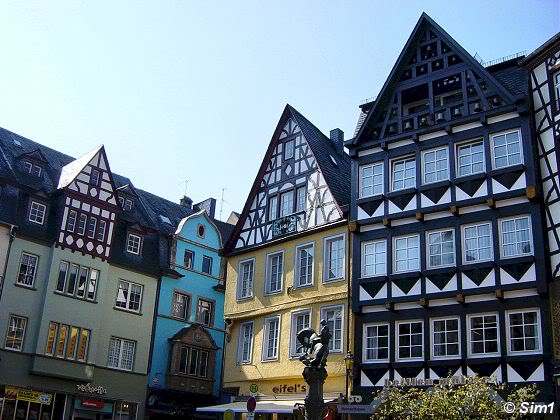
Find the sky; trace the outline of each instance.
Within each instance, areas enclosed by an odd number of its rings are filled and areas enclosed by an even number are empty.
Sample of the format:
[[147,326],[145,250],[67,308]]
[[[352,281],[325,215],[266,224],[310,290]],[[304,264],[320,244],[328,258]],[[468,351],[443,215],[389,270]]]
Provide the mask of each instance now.
[[[232,210],[241,211],[286,102],[295,107],[326,134],[337,126],[351,139],[362,100],[377,95],[423,10],[427,13],[469,52],[487,61],[525,50],[529,53],[560,30],[560,0],[429,1],[379,0],[362,1],[300,0],[265,1],[159,0],[34,1],[0,0],[0,126],[77,158],[104,143],[112,171],[130,178],[135,186],[176,202],[186,193],[197,203],[209,197],[216,197],[224,220]],[[225,202],[220,206],[223,188]]]

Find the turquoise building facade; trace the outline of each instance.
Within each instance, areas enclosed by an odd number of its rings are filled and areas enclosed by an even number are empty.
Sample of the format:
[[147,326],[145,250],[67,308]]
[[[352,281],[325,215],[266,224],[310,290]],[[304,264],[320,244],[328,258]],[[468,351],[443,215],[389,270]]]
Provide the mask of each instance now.
[[147,414],[152,418],[162,418],[172,414],[192,415],[197,406],[218,402],[220,397],[225,329],[223,313],[224,289],[223,262],[219,252],[232,226],[209,217],[204,209],[181,219],[170,243],[170,270],[168,275],[162,277],[157,302],[157,313],[153,336],[151,366],[148,379]]

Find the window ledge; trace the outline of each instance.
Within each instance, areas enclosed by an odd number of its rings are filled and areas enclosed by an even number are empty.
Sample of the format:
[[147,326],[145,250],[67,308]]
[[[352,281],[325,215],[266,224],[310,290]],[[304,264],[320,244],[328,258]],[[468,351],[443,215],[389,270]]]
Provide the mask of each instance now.
[[436,274],[453,273],[457,272],[457,268],[455,264],[451,266],[428,268],[423,272],[425,276]]
[[356,202],[358,205],[366,202],[373,201],[380,201],[384,199],[385,195],[383,194],[373,194],[375,195],[361,197],[356,200]]
[[461,264],[458,268],[462,271],[468,271],[476,269],[485,268],[492,268],[496,265],[495,264],[494,260],[488,260],[486,261],[469,263],[465,264]]
[[14,282],[14,286],[29,290],[36,291],[38,289],[32,286],[24,285],[16,282],[15,284]]
[[98,302],[94,300],[90,300],[83,298],[67,294],[57,290],[54,290],[53,293],[60,296],[69,298],[77,300],[84,302],[90,303],[97,304]]
[[[293,291],[309,289],[313,287],[314,285],[312,282],[311,284],[305,285],[294,285],[292,288]],[[265,294],[265,296],[271,295],[270,292],[269,294]],[[279,294],[277,293],[271,293],[274,294]]]
[[515,171],[524,171],[526,167],[525,166],[524,164],[518,164],[514,165],[491,170],[490,173],[491,176],[501,175],[502,174]]
[[477,173],[469,175],[461,176],[457,176],[455,179],[455,184],[461,184],[465,182],[473,181],[475,180],[486,179],[487,175],[485,172],[479,172],[481,173]]
[[254,300],[254,296],[247,296],[249,297],[244,297],[242,298],[236,297],[236,302],[243,302],[247,301]]
[[418,191],[417,190],[416,188],[405,188],[407,189],[395,190],[397,191],[392,191],[386,194],[387,197],[390,198],[395,197],[400,195],[409,194],[414,194]]
[[358,278],[358,281],[361,283],[366,283],[382,281],[384,282],[388,280],[388,278],[387,274],[382,274],[384,275],[369,276],[365,276]]
[[341,282],[345,280],[345,277],[339,277],[341,278],[329,279],[323,279],[322,282],[325,285],[329,285],[329,284]]
[[448,180],[442,180],[444,181],[440,181],[424,184],[418,188],[421,191],[429,190],[430,189],[443,187],[447,187],[451,185],[451,182]]
[[399,273],[390,274],[389,277],[390,280],[396,280],[408,278],[420,278],[421,274],[421,271],[417,270],[414,271]]
[[515,265],[515,264],[527,262],[531,262],[535,261],[535,256],[533,255],[523,255],[519,256],[505,257],[501,257],[499,261],[499,265],[500,267],[505,266]]
[[[143,314],[139,312],[137,312],[123,308],[122,308],[115,306],[114,305],[113,309],[118,311],[128,313],[133,315],[142,316],[143,316]],[[96,301],[95,303],[97,303]]]
[[466,359],[466,363],[469,364],[477,364],[496,363],[500,363],[501,359],[501,355],[497,354],[481,354],[479,355],[469,355]]

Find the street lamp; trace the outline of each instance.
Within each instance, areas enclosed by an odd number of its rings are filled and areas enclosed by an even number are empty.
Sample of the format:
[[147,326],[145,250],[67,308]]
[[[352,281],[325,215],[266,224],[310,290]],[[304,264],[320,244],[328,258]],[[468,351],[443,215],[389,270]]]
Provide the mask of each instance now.
[[345,365],[346,369],[346,399],[348,402],[349,392],[349,379],[353,378],[353,373],[354,357],[351,351],[349,350],[346,354],[344,358]]

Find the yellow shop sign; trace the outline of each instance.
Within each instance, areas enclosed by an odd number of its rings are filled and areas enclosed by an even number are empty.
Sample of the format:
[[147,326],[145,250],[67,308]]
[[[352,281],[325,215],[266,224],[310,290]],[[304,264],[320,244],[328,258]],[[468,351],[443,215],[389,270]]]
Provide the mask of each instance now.
[[50,405],[52,400],[52,394],[48,393],[25,389],[7,386],[5,389],[5,395],[6,399],[13,399],[46,405]]

